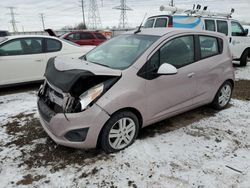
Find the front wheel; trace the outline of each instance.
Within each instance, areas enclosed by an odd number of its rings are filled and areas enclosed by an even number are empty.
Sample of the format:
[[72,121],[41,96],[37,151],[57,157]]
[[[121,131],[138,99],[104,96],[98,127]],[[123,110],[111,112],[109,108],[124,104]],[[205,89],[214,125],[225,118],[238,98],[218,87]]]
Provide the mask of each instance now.
[[138,134],[139,127],[139,123],[138,119],[136,115],[129,111],[123,111],[114,114],[111,117],[107,122],[104,127],[100,136],[100,143],[102,148],[106,153],[110,153],[119,151],[127,147],[133,143],[136,138]]
[[233,88],[231,83],[228,81],[226,81],[219,89],[212,103],[213,107],[216,109],[220,110],[225,108],[228,104],[231,98],[232,94],[232,88]]

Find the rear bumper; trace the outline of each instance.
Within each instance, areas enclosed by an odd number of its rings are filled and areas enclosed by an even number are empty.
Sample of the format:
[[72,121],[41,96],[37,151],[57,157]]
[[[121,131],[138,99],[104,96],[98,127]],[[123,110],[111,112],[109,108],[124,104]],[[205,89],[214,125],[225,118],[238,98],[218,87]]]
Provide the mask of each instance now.
[[[37,106],[38,104],[38,110],[40,117],[40,122],[47,133],[56,143],[62,145],[75,148],[94,148],[96,147],[99,134],[102,128],[106,122],[110,117],[105,111],[95,104],[88,109],[82,112],[78,113],[69,113],[65,114],[67,118],[61,113],[55,114],[42,100],[38,99]],[[83,141],[70,141],[64,136],[71,131],[79,130],[77,129],[87,130],[87,134],[84,137]]]

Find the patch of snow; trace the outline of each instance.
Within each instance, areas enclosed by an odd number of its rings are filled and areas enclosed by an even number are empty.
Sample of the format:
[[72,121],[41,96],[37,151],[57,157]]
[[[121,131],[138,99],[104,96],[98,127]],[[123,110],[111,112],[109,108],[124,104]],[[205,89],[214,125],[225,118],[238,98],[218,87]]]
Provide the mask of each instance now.
[[[250,80],[250,62],[248,62],[246,67],[236,67],[235,70],[235,79],[238,80]],[[239,64],[240,63],[234,62],[235,64]]]
[[[2,187],[15,187],[17,182],[23,179],[26,174],[39,175],[43,175],[46,177],[38,181],[34,181],[28,186],[61,187],[109,187],[113,185],[120,187],[127,187],[135,185],[138,187],[206,187],[248,187],[250,183],[250,103],[246,101],[232,100],[231,107],[222,111],[218,112],[215,116],[200,120],[180,129],[163,134],[159,134],[149,138],[137,139],[134,144],[123,151],[114,154],[110,154],[111,158],[107,159],[99,159],[91,163],[83,163],[81,167],[77,164],[72,164],[55,172],[51,172],[51,165],[57,165],[57,160],[52,164],[46,166],[34,168],[28,170],[23,167],[18,167],[22,159],[18,157],[21,149],[14,146],[4,147],[0,147],[0,181]],[[8,117],[16,115],[22,112],[29,114],[33,112],[36,108],[36,98],[34,93],[24,93],[20,94],[14,94],[7,97],[1,96],[0,101],[3,101],[4,109],[1,108],[0,114],[4,113],[0,121],[9,121]],[[37,144],[45,144],[47,139],[43,138],[34,141],[28,145],[24,146],[22,150],[27,152]],[[0,129],[0,136],[7,137],[4,129]],[[243,172],[241,173],[237,172],[227,167],[228,166]],[[81,176],[84,172],[87,176]],[[95,173],[90,173],[95,169]]]
[[8,95],[0,96],[0,125],[3,124],[5,124],[9,117],[13,116],[17,115],[21,113],[28,114],[34,112],[36,112],[37,107],[36,106],[36,95],[35,91],[33,91],[31,92],[24,93],[12,94]]

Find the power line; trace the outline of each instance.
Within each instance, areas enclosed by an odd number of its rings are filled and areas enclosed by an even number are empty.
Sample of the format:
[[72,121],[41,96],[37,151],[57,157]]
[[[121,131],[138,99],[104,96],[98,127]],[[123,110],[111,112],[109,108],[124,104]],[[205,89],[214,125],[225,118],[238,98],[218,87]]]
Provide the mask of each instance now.
[[41,20],[42,22],[43,30],[45,30],[45,26],[44,19],[45,15],[44,17],[44,13],[40,13]]
[[120,0],[121,4],[118,6],[112,8],[114,9],[121,10],[120,19],[119,23],[118,28],[128,28],[128,22],[127,13],[125,13],[129,10],[131,11],[132,9],[126,5],[126,0]]
[[100,17],[99,12],[98,6],[96,0],[89,0],[89,6],[88,21],[88,28],[93,29],[101,28],[102,26]]
[[15,19],[15,15],[17,15],[13,12],[15,11],[13,10],[17,8],[10,6],[12,7],[7,7],[10,11],[10,13],[8,13],[12,16],[11,17],[10,23],[12,24],[13,32],[18,32],[18,30],[16,24],[17,23],[18,23]]

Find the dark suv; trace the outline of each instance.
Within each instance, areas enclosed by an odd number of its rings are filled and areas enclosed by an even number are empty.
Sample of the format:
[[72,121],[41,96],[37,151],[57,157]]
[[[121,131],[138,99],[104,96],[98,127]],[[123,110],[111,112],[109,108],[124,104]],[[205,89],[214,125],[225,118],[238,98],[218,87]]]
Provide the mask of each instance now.
[[66,33],[60,37],[75,43],[79,45],[96,45],[96,46],[103,42],[107,40],[107,39],[103,34],[99,32],[89,31],[73,31],[75,32]]
[[0,37],[10,36],[9,35],[11,34],[7,31],[0,30]]

